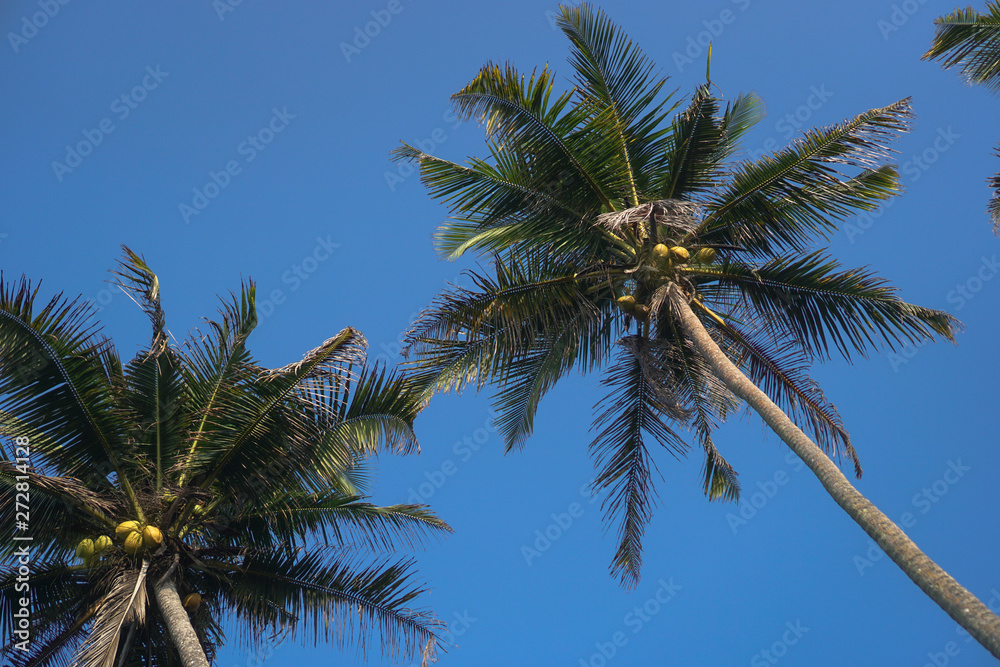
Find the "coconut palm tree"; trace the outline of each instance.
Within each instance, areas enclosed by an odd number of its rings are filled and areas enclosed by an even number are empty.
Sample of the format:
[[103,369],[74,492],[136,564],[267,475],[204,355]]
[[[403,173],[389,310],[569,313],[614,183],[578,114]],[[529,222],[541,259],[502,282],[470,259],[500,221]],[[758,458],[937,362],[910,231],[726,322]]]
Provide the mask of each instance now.
[[[940,60],[944,68],[959,67],[962,76],[971,84],[985,86],[994,93],[1000,93],[1000,2],[986,2],[987,13],[982,13],[970,7],[956,10],[935,20],[936,32],[930,49],[923,55],[923,59]],[[1000,172],[987,180],[994,193],[988,207],[995,234],[1000,234]]]
[[[208,665],[220,644],[233,632],[248,646],[259,649],[284,637],[321,639],[366,650],[375,639],[385,655],[401,658],[432,647],[439,624],[431,613],[410,607],[422,591],[412,580],[412,563],[393,554],[449,528],[423,505],[376,506],[364,501],[365,459],[380,449],[406,454],[418,448],[412,429],[420,398],[401,375],[364,364],[365,339],[357,330],[347,327],[296,362],[274,370],[261,367],[246,346],[257,323],[254,283],[243,283],[240,295],[223,301],[219,317],[179,346],[166,330],[158,279],[142,258],[127,248],[115,280],[152,320],[151,343],[127,364],[91,322],[92,310],[59,294],[43,306],[29,280],[0,280],[0,434],[10,441],[0,445],[0,523],[25,528],[22,541],[4,540],[0,584],[0,619],[6,656],[17,665]],[[16,549],[31,545],[29,592],[20,586]]]
[[953,336],[957,322],[948,314],[908,304],[883,280],[867,269],[846,269],[813,244],[828,237],[853,211],[873,209],[900,189],[895,168],[884,163],[887,141],[906,128],[910,113],[907,100],[870,110],[835,126],[811,131],[784,149],[755,161],[734,161],[742,137],[764,114],[755,95],[742,95],[723,105],[706,82],[678,113],[652,63],[604,14],[585,3],[576,8],[562,7],[558,23],[570,41],[574,87],[559,94],[548,66],[525,75],[508,66],[489,63],[452,99],[460,116],[484,123],[490,156],[459,165],[404,144],[394,157],[418,162],[423,184],[452,211],[435,236],[439,251],[450,260],[472,250],[486,255],[492,270],[470,272],[472,288],[453,287],[440,294],[408,331],[409,367],[427,393],[494,386],[498,429],[510,450],[526,443],[540,398],[570,371],[603,369],[607,394],[596,415],[590,453],[598,470],[594,489],[606,492],[605,513],[618,524],[619,545],[610,569],[628,587],[640,578],[643,530],[650,520],[653,497],[651,440],[677,455],[688,449],[687,430],[704,453],[703,491],[710,498],[738,499],[740,482],[712,436],[715,427],[747,402],[811,468],[831,495],[920,587],[994,653],[1000,657],[1000,619],[925,556],[885,515],[858,493],[827,454],[848,459],[859,477],[862,469],[840,417],[807,373],[809,362]]

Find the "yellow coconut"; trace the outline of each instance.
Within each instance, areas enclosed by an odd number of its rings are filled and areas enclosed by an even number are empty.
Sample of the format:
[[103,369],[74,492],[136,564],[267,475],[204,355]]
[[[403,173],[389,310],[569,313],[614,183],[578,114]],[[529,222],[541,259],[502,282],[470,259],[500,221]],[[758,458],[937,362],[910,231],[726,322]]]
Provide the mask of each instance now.
[[690,254],[686,248],[679,246],[675,246],[669,249],[669,253],[678,261],[684,262],[688,260],[690,256]]
[[76,549],[76,555],[86,561],[90,559],[93,555],[95,550],[95,544],[93,540],[89,538],[87,538],[80,541]]
[[143,548],[143,536],[138,532],[133,531],[125,538],[124,549],[129,555],[134,556]]
[[670,248],[664,244],[661,243],[654,246],[652,251],[654,258],[660,261],[667,261],[670,256]]
[[132,520],[120,523],[116,528],[115,534],[118,540],[125,540],[130,533],[142,531],[141,524],[137,521]]
[[617,299],[617,304],[621,310],[627,313],[632,312],[635,306],[635,298],[630,295],[625,295]]
[[643,304],[637,304],[634,309],[634,315],[637,320],[644,321],[649,317],[650,311],[649,307]]
[[142,534],[144,545],[148,548],[152,549],[162,544],[163,538],[161,531],[156,526],[148,526],[143,530]]
[[94,553],[98,554],[102,553],[112,546],[113,542],[111,537],[106,535],[100,535],[94,542]]
[[695,262],[702,264],[710,264],[714,262],[716,258],[716,252],[714,248],[700,248],[695,255]]
[[202,599],[199,593],[191,593],[184,597],[183,604],[184,608],[190,613],[194,613],[200,606]]

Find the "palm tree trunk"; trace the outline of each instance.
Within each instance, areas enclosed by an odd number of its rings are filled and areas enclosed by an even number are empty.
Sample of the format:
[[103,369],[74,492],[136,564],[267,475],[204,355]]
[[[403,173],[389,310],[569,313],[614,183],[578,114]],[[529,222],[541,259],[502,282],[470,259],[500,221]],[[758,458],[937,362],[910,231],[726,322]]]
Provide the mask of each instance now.
[[779,437],[805,462],[833,498],[865,531],[903,571],[922,590],[959,624],[996,657],[1000,659],[1000,618],[923,553],[907,535],[857,490],[824,452],[803,433],[777,405],[733,364],[707,332],[678,288],[672,287],[670,293],[671,301],[683,329],[723,383],[757,412]]
[[182,604],[172,575],[176,564],[155,584],[154,592],[159,608],[162,614],[174,647],[177,651],[185,667],[209,667],[209,663],[203,649],[191,624],[187,613]]

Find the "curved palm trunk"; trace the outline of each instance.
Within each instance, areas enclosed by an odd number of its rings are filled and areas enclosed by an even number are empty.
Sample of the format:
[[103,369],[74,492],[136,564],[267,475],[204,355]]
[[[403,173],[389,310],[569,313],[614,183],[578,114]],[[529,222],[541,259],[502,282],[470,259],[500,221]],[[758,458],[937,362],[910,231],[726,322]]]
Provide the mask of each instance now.
[[924,592],[996,657],[1000,659],[1000,618],[923,553],[907,535],[857,490],[825,453],[804,434],[775,403],[735,366],[712,339],[678,289],[672,287],[670,296],[681,325],[700,353],[708,362],[716,374],[732,392],[747,402],[814,473],[831,496],[877,543],[884,551]]
[[171,639],[185,667],[209,667],[209,663],[202,647],[188,617],[188,613],[183,606],[173,578],[173,566],[167,574],[157,582],[154,588],[154,593],[160,610],[162,614]]

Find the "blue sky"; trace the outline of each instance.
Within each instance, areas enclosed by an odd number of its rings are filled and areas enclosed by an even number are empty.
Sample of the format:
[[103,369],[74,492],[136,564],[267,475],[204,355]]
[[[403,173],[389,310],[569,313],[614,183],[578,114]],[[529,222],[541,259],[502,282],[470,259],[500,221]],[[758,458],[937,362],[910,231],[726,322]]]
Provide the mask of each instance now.
[[[453,160],[485,153],[481,128],[456,122],[447,100],[488,60],[512,62],[526,72],[547,62],[568,79],[567,42],[551,23],[556,4],[526,1],[446,3],[401,0],[342,3],[205,0],[164,3],[39,0],[3,3],[0,66],[2,136],[0,258],[5,275],[44,278],[43,291],[78,294],[99,304],[105,329],[128,357],[147,336],[147,321],[135,305],[105,282],[123,243],[142,253],[160,277],[169,328],[181,338],[247,275],[257,280],[261,322],[252,340],[257,357],[270,366],[286,364],[348,324],[366,333],[372,356],[396,362],[400,335],[439,290],[476,262],[443,262],[434,255],[430,236],[447,211],[429,198],[416,177],[388,160],[401,139]],[[433,590],[422,601],[452,626],[454,647],[441,658],[441,665],[943,665],[983,665],[992,660],[880,553],[756,417],[739,418],[721,429],[716,442],[740,473],[745,492],[741,506],[707,502],[699,491],[700,457],[677,461],[661,451],[658,509],[646,533],[643,579],[627,593],[606,572],[616,545],[584,487],[594,474],[586,450],[599,376],[571,376],[545,399],[526,448],[508,455],[490,424],[489,395],[439,396],[417,420],[422,455],[378,460],[373,493],[377,502],[426,501],[455,528],[455,534],[417,554],[420,576]],[[779,148],[810,126],[830,124],[910,96],[917,119],[895,146],[905,194],[874,215],[852,219],[829,243],[844,264],[870,266],[895,283],[908,301],[953,312],[967,327],[958,341],[819,366],[813,373],[844,418],[867,473],[857,486],[943,567],[994,609],[1000,609],[1000,514],[994,486],[1000,463],[996,393],[1000,291],[998,244],[986,219],[987,176],[997,171],[996,99],[920,58],[933,34],[932,20],[955,6],[935,1],[804,3],[716,0],[698,3],[606,2],[602,6],[659,65],[683,97],[703,80],[706,43],[714,41],[712,77],[727,98],[753,89],[766,101],[769,114],[747,140],[745,158]],[[248,655],[234,644],[220,655],[219,665],[364,664],[353,652],[282,644],[267,655]]]

